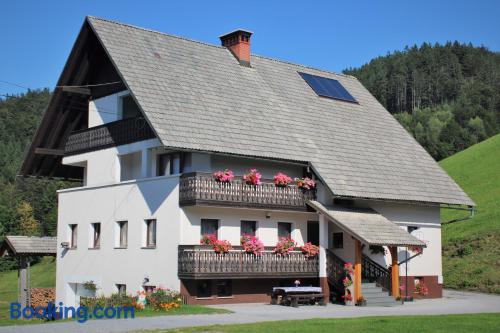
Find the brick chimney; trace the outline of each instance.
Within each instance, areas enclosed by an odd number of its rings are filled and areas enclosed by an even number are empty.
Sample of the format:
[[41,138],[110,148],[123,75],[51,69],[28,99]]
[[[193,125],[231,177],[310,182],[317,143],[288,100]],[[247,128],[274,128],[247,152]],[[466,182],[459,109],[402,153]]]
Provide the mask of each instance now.
[[240,29],[239,29],[226,34],[219,37],[223,46],[228,48],[236,58],[241,65],[245,66],[250,67],[250,39],[252,32]]

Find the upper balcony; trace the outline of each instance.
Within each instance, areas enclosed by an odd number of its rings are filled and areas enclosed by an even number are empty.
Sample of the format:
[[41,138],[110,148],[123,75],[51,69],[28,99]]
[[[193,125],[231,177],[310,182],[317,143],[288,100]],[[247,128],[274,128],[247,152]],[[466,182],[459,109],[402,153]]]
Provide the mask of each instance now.
[[212,174],[196,172],[194,173],[183,174],[180,179],[179,190],[179,200],[181,206],[202,205],[208,205],[268,209],[303,211],[307,211],[306,201],[315,199],[315,190],[304,190],[295,185],[289,185],[285,187],[278,187],[270,180],[263,180],[260,185],[247,185],[240,177],[236,177],[229,183],[222,183],[215,180]]
[[69,136],[65,146],[65,155],[73,155],[95,150],[107,148],[131,143],[149,139],[156,137],[154,133],[145,119],[141,117],[135,117],[106,123],[106,124],[72,132]]

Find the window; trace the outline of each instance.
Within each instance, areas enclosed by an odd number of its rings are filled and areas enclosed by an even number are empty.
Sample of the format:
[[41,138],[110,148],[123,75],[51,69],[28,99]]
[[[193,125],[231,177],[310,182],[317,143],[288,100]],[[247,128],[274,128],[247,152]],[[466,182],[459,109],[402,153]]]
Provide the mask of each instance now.
[[137,105],[131,95],[126,95],[121,97],[121,107],[122,119],[139,117],[141,114],[139,107]]
[[217,297],[231,297],[232,295],[232,281],[230,280],[217,280],[216,285],[217,293]]
[[118,242],[117,246],[121,248],[126,248],[128,244],[127,245],[128,239],[128,222],[126,221],[121,221],[117,222],[118,226]]
[[207,298],[212,297],[212,281],[208,280],[199,280],[201,281],[197,281],[197,295],[196,293],[197,298]]
[[340,82],[334,79],[313,75],[305,73],[299,72],[299,74],[315,92],[319,96],[331,98],[350,102],[357,103],[353,96],[344,88]]
[[142,153],[141,151],[123,155],[120,156],[120,180],[123,181],[129,180],[136,179],[140,178],[141,174],[141,167]]
[[168,175],[177,174],[182,172],[181,163],[181,153],[166,153],[158,155],[157,164],[157,176],[163,176]]
[[117,293],[120,294],[126,294],[126,285],[124,284],[116,284]]
[[201,227],[200,231],[201,236],[213,234],[217,237],[218,229],[218,220],[214,219],[202,219],[201,222]]
[[150,248],[156,247],[156,221],[155,219],[145,220],[146,226],[146,247],[152,247]]
[[413,226],[408,226],[407,229],[408,233],[410,233],[410,234],[415,231],[419,229],[419,227]]
[[336,249],[342,249],[343,247],[343,233],[341,232],[337,232],[339,233],[333,233],[333,248]]
[[92,236],[93,236],[92,239],[91,247],[94,248],[100,248],[101,229],[101,223],[93,223],[91,224]]
[[319,246],[319,222],[317,221],[308,221],[307,226],[307,242],[311,242],[314,246],[315,245]]
[[241,226],[240,235],[246,234],[245,235],[255,236],[256,234],[256,221],[241,221]]
[[291,223],[283,222],[278,222],[278,237],[280,238],[284,237],[287,238],[291,238],[291,229],[292,225]]
[[70,248],[75,249],[77,248],[77,235],[78,225],[76,224],[71,224],[69,225],[70,229]]

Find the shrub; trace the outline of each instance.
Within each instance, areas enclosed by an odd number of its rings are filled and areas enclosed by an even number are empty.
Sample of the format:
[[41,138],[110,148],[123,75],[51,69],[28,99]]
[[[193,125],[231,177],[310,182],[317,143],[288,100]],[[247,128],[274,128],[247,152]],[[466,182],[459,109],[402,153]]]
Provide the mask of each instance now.
[[112,306],[113,307],[121,306],[122,307],[130,307],[134,306],[136,299],[135,297],[126,294],[120,293],[115,293],[108,296],[103,295],[95,297],[80,297],[80,305],[88,307],[91,310],[97,306],[106,307]]
[[150,305],[153,310],[158,311],[167,311],[173,308],[179,308],[182,303],[182,299],[180,293],[169,289],[157,288],[150,294],[146,296],[146,304]]

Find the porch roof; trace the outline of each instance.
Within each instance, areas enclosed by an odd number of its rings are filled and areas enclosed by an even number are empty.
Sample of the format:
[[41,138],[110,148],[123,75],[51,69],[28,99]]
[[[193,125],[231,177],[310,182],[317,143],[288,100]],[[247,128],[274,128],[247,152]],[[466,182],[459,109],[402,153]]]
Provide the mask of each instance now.
[[57,249],[57,237],[45,237],[23,236],[9,236],[5,236],[4,241],[0,249],[0,256],[7,254],[16,256],[31,255],[56,255]]
[[334,223],[344,230],[368,245],[395,246],[421,246],[425,248],[426,244],[380,214],[370,209],[355,208],[351,209],[342,207],[326,206],[317,201],[310,200],[307,204],[319,213],[323,214]]

